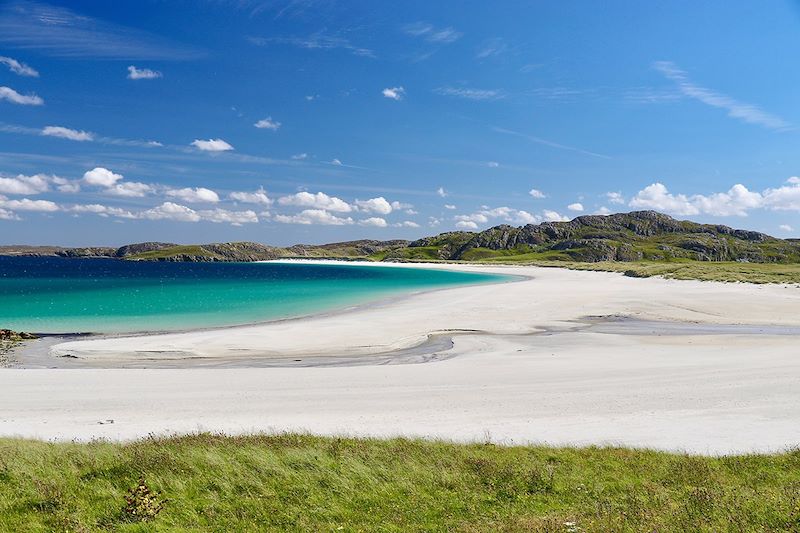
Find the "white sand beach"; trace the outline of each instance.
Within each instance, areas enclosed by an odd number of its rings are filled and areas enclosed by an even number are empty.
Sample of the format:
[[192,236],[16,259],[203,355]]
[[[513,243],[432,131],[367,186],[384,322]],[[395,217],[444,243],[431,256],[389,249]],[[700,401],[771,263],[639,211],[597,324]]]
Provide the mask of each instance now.
[[[80,340],[53,346],[52,356],[71,355],[79,363],[113,367],[169,360],[187,368],[148,368],[0,369],[0,431],[2,435],[64,440],[131,439],[151,434],[214,431],[237,433],[290,430],[329,434],[385,436],[398,435],[508,443],[611,444],[716,454],[723,453],[780,450],[800,443],[800,363],[800,289],[795,286],[759,285],[628,278],[619,274],[530,267],[442,265],[434,267],[522,275],[521,281],[438,290],[331,314],[267,324],[170,334]],[[392,361],[391,352],[421,344],[432,334],[452,336],[453,348],[430,354],[435,361],[411,364],[420,358]],[[246,361],[273,359],[298,366],[250,368]],[[205,362],[227,362],[227,368],[203,368]]]

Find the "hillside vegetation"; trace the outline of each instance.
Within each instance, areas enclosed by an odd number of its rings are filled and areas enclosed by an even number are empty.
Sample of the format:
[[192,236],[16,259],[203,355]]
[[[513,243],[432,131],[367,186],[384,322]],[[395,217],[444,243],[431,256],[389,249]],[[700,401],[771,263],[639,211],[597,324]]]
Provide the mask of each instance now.
[[505,447],[488,444],[458,444],[400,439],[384,440],[334,438],[287,434],[268,436],[228,437],[204,434],[170,439],[149,439],[127,444],[100,442],[82,444],[0,439],[0,531],[444,531],[534,531],[573,532],[640,531],[797,531],[800,526],[800,452],[715,458],[616,448]]

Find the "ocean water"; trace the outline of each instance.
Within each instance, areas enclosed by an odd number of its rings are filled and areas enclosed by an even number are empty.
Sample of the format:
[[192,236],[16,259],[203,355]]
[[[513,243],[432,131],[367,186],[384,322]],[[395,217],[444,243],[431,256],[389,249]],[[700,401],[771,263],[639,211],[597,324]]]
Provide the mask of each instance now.
[[338,309],[422,290],[505,280],[505,276],[413,268],[332,264],[328,265],[275,263],[198,263],[134,262],[109,259],[87,259],[0,257],[0,328],[41,333],[112,333],[177,330],[243,324],[294,317]]

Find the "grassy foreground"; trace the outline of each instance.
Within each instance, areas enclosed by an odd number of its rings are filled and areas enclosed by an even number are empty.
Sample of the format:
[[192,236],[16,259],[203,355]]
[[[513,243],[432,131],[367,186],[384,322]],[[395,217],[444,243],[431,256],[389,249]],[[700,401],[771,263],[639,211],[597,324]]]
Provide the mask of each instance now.
[[[204,434],[170,439],[149,439],[133,443],[56,444],[0,438],[0,531],[564,531],[797,531],[800,526],[800,452],[713,458],[614,448],[501,447],[488,444],[465,445],[407,440],[362,440],[293,435],[227,437]],[[123,512],[129,490],[137,486],[140,475],[153,494],[144,504],[163,509],[149,522],[138,522]]]

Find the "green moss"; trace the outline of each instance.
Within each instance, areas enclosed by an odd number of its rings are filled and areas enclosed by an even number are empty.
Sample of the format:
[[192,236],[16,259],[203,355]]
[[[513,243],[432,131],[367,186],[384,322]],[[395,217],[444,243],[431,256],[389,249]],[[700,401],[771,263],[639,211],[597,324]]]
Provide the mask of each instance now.
[[209,257],[213,257],[214,255],[201,247],[200,245],[180,245],[141,253],[129,256],[125,259],[137,260],[135,259],[146,259],[150,260],[154,259],[167,258],[183,255]]

